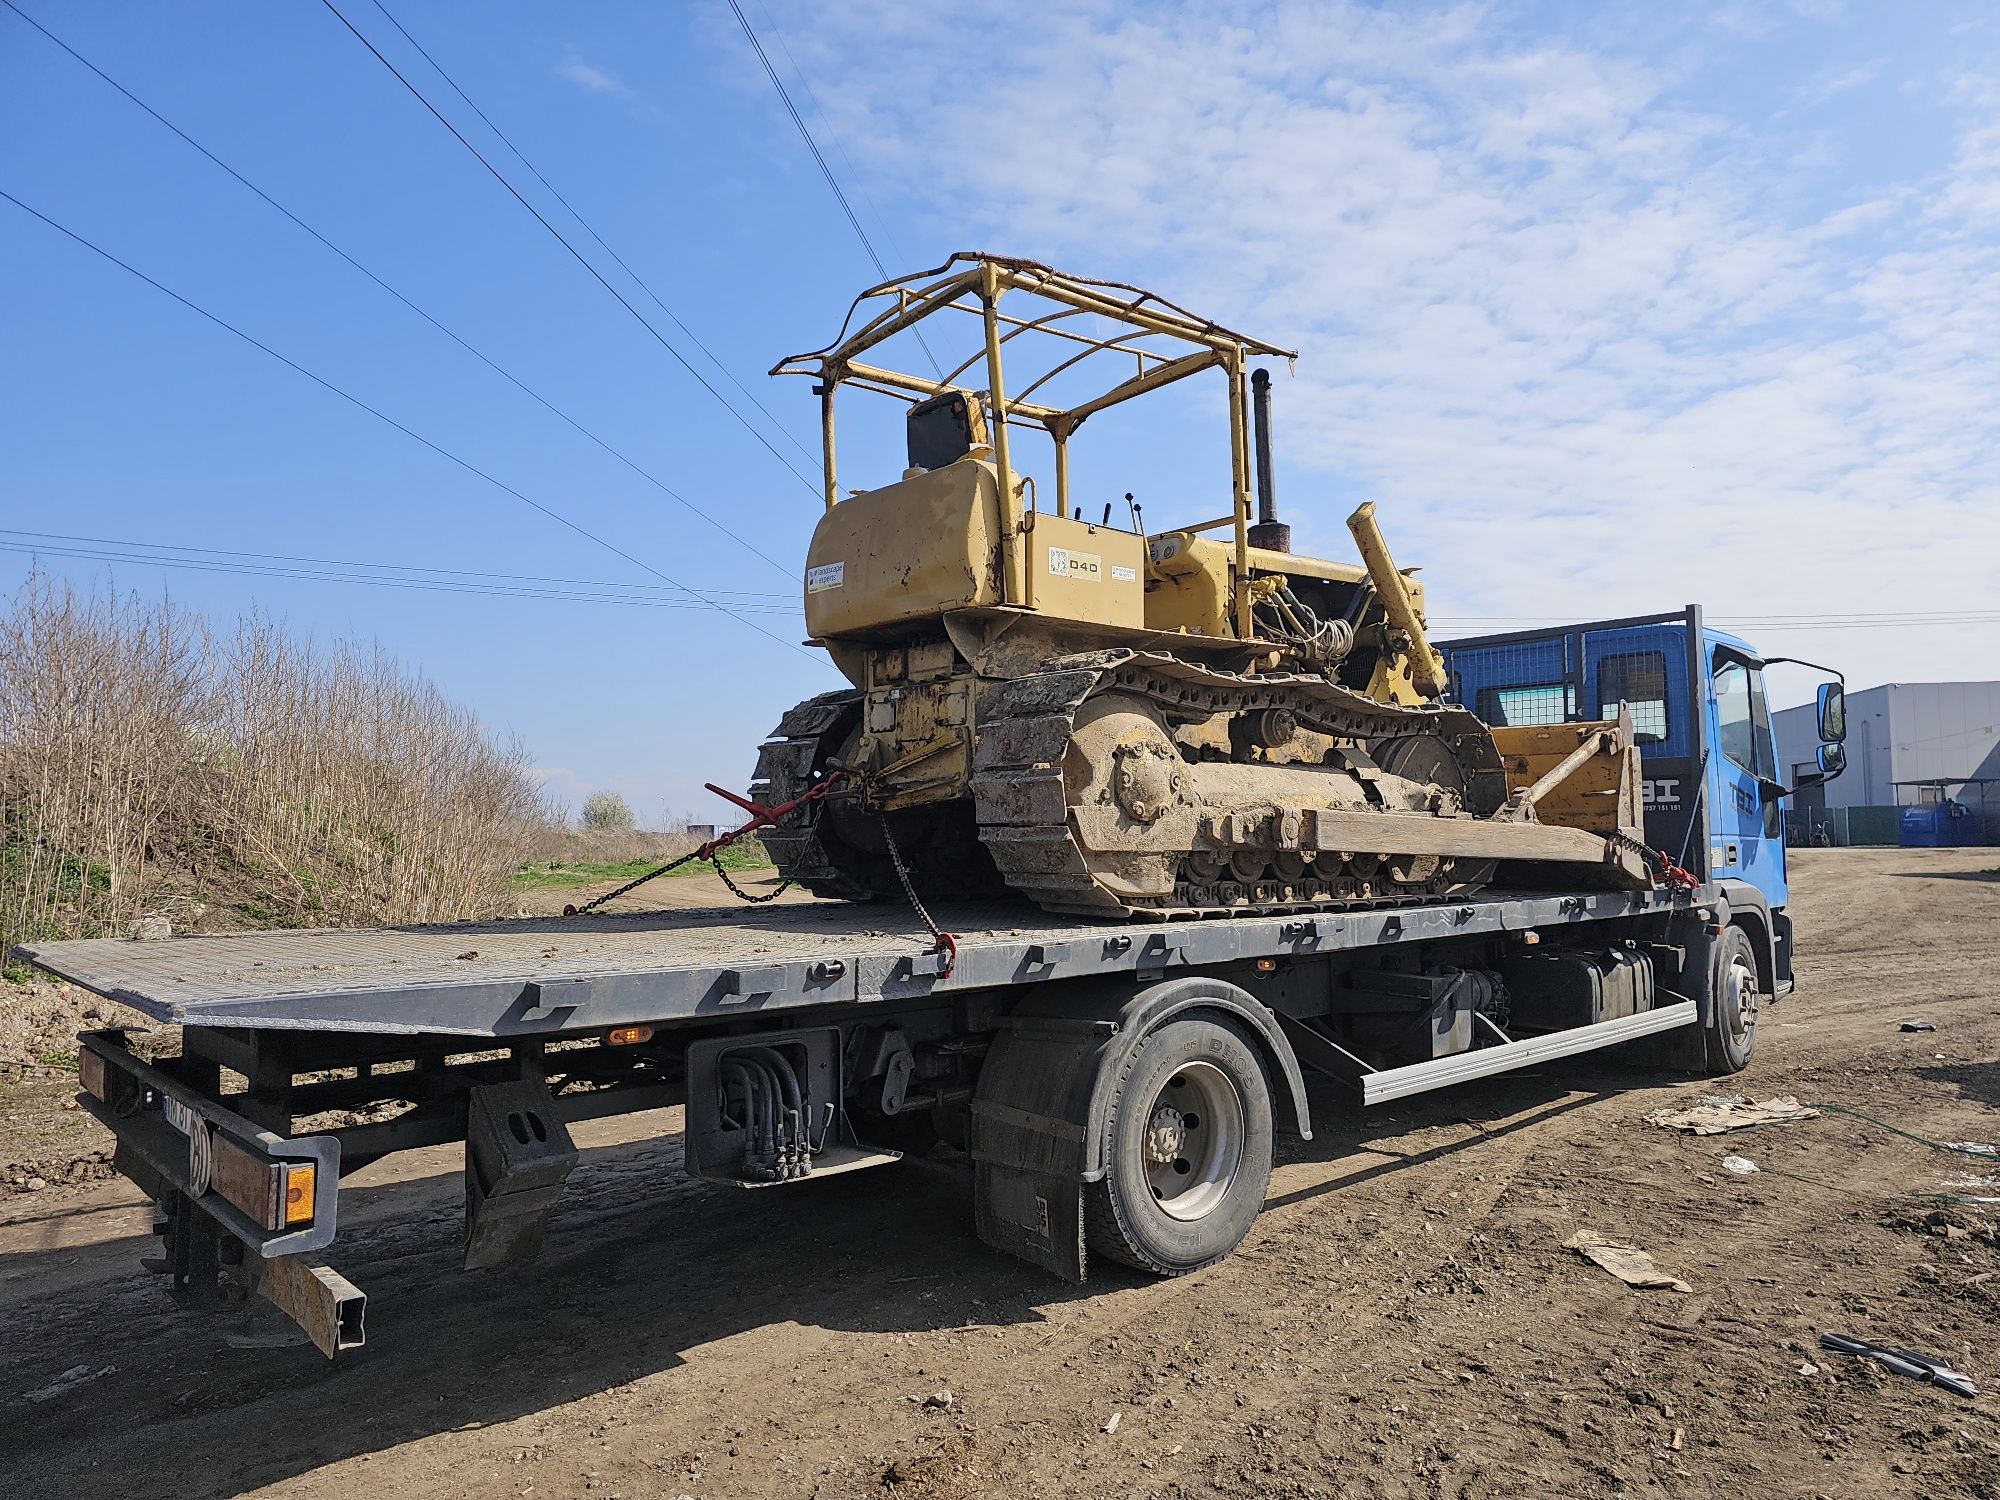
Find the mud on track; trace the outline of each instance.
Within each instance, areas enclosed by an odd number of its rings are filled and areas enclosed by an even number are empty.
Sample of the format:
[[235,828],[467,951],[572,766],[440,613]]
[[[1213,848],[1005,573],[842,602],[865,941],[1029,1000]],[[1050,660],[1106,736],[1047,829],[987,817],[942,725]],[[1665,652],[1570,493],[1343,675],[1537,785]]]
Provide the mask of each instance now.
[[[1968,1402],[1815,1351],[1822,1328],[1928,1349],[2000,1391],[2000,1265],[1990,1209],[1923,1199],[1954,1179],[2000,1174],[1841,1115],[1725,1139],[1680,1138],[1638,1123],[1646,1110],[1714,1088],[1584,1059],[1361,1113],[1330,1087],[1315,1090],[1317,1140],[1284,1147],[1265,1215],[1235,1258],[1173,1284],[1099,1267],[1087,1288],[1065,1288],[978,1245],[957,1167],[936,1161],[752,1194],[682,1180],[667,1113],[580,1129],[587,1152],[539,1265],[500,1273],[457,1272],[457,1157],[441,1150],[378,1165],[354,1178],[332,1262],[370,1292],[370,1347],[335,1366],[305,1348],[230,1348],[221,1322],[178,1311],[139,1268],[148,1214],[123,1183],[56,1189],[0,1202],[0,1494],[374,1496],[1536,1496],[2000,1496],[2000,1408],[1990,1393]],[[1938,1140],[2000,1140],[2000,852],[1837,850],[1796,855],[1800,993],[1765,1012],[1753,1069],[1729,1087],[1845,1104]],[[1558,1246],[1578,1226],[1631,1236],[1694,1291],[1635,1293]],[[1765,1168],[1745,1179],[1719,1167],[1732,1151]]]

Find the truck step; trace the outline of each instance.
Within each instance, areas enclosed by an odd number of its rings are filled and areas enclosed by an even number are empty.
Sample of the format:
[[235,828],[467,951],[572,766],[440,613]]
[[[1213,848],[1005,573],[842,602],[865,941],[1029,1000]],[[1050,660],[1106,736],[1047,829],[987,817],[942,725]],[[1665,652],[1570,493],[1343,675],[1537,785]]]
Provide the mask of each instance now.
[[1414,1094],[1620,1043],[1698,1023],[1696,1003],[1689,999],[1622,1018],[1527,1038],[1410,1065],[1368,1072],[1360,1080],[1364,1105],[1375,1105]]

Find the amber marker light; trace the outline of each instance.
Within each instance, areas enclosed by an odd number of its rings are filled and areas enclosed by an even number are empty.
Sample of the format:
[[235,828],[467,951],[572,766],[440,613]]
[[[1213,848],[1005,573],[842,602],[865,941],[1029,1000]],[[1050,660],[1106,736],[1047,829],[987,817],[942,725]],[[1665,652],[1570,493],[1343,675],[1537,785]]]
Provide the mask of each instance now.
[[284,1187],[283,1222],[287,1227],[310,1223],[313,1219],[316,1182],[316,1164],[289,1164],[285,1169]]
[[614,1046],[625,1046],[641,1044],[651,1040],[654,1034],[654,1027],[642,1025],[614,1027],[607,1034],[607,1043]]

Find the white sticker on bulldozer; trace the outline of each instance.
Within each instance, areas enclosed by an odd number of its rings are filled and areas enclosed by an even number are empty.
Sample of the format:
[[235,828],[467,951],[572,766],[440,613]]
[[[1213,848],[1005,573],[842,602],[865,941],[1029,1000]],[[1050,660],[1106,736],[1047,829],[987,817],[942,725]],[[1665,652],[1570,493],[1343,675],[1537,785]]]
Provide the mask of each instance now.
[[1082,581],[1099,582],[1104,578],[1101,556],[1052,546],[1049,551],[1050,573],[1055,576],[1074,578]]
[[1137,580],[1137,573],[1135,569],[1117,565],[1113,565],[1110,570],[1112,580],[1122,582],[1132,582]]
[[806,591],[810,594],[841,588],[844,582],[844,561],[809,568],[806,573]]

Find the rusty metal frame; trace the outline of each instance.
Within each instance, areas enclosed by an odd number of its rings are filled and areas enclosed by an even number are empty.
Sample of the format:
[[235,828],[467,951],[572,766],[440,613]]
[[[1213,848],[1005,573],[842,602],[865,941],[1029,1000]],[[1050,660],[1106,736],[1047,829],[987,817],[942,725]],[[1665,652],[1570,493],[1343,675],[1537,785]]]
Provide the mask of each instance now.
[[328,1266],[309,1264],[306,1256],[285,1256],[269,1260],[246,1262],[246,1277],[254,1291],[289,1317],[330,1361],[343,1351],[365,1346],[366,1295],[348,1279]]
[[[1019,534],[1029,525],[1015,487],[1009,428],[1040,427],[1054,443],[1056,515],[1070,516],[1068,444],[1079,425],[1097,413],[1216,367],[1225,372],[1234,514],[1222,524],[1232,524],[1237,578],[1233,612],[1239,633],[1251,635],[1248,545],[1252,498],[1247,362],[1256,354],[1295,359],[1295,352],[1237,333],[1136,286],[1068,274],[1032,260],[961,251],[940,266],[880,283],[855,298],[834,344],[782,360],[770,373],[813,376],[820,396],[826,508],[838,503],[834,398],[842,384],[915,401],[955,391],[986,401],[992,413],[992,446],[1002,505],[1003,574],[1008,603],[1032,604],[1033,572],[1024,565]],[[945,375],[923,376],[862,360],[868,350],[946,310],[979,318],[982,344]],[[1134,360],[1134,372],[1093,397],[1063,409],[1025,399],[1053,379],[1101,355]],[[1007,343],[1031,331],[1083,347],[1038,372],[1010,399],[1003,355]],[[1056,304],[1053,309],[1027,318],[1001,311],[1001,299],[1012,290]],[[1087,312],[1115,325],[1104,337],[1094,338],[1056,323]],[[1186,347],[1178,354],[1136,347],[1140,339],[1166,339]],[[983,389],[962,382],[984,363]]]

